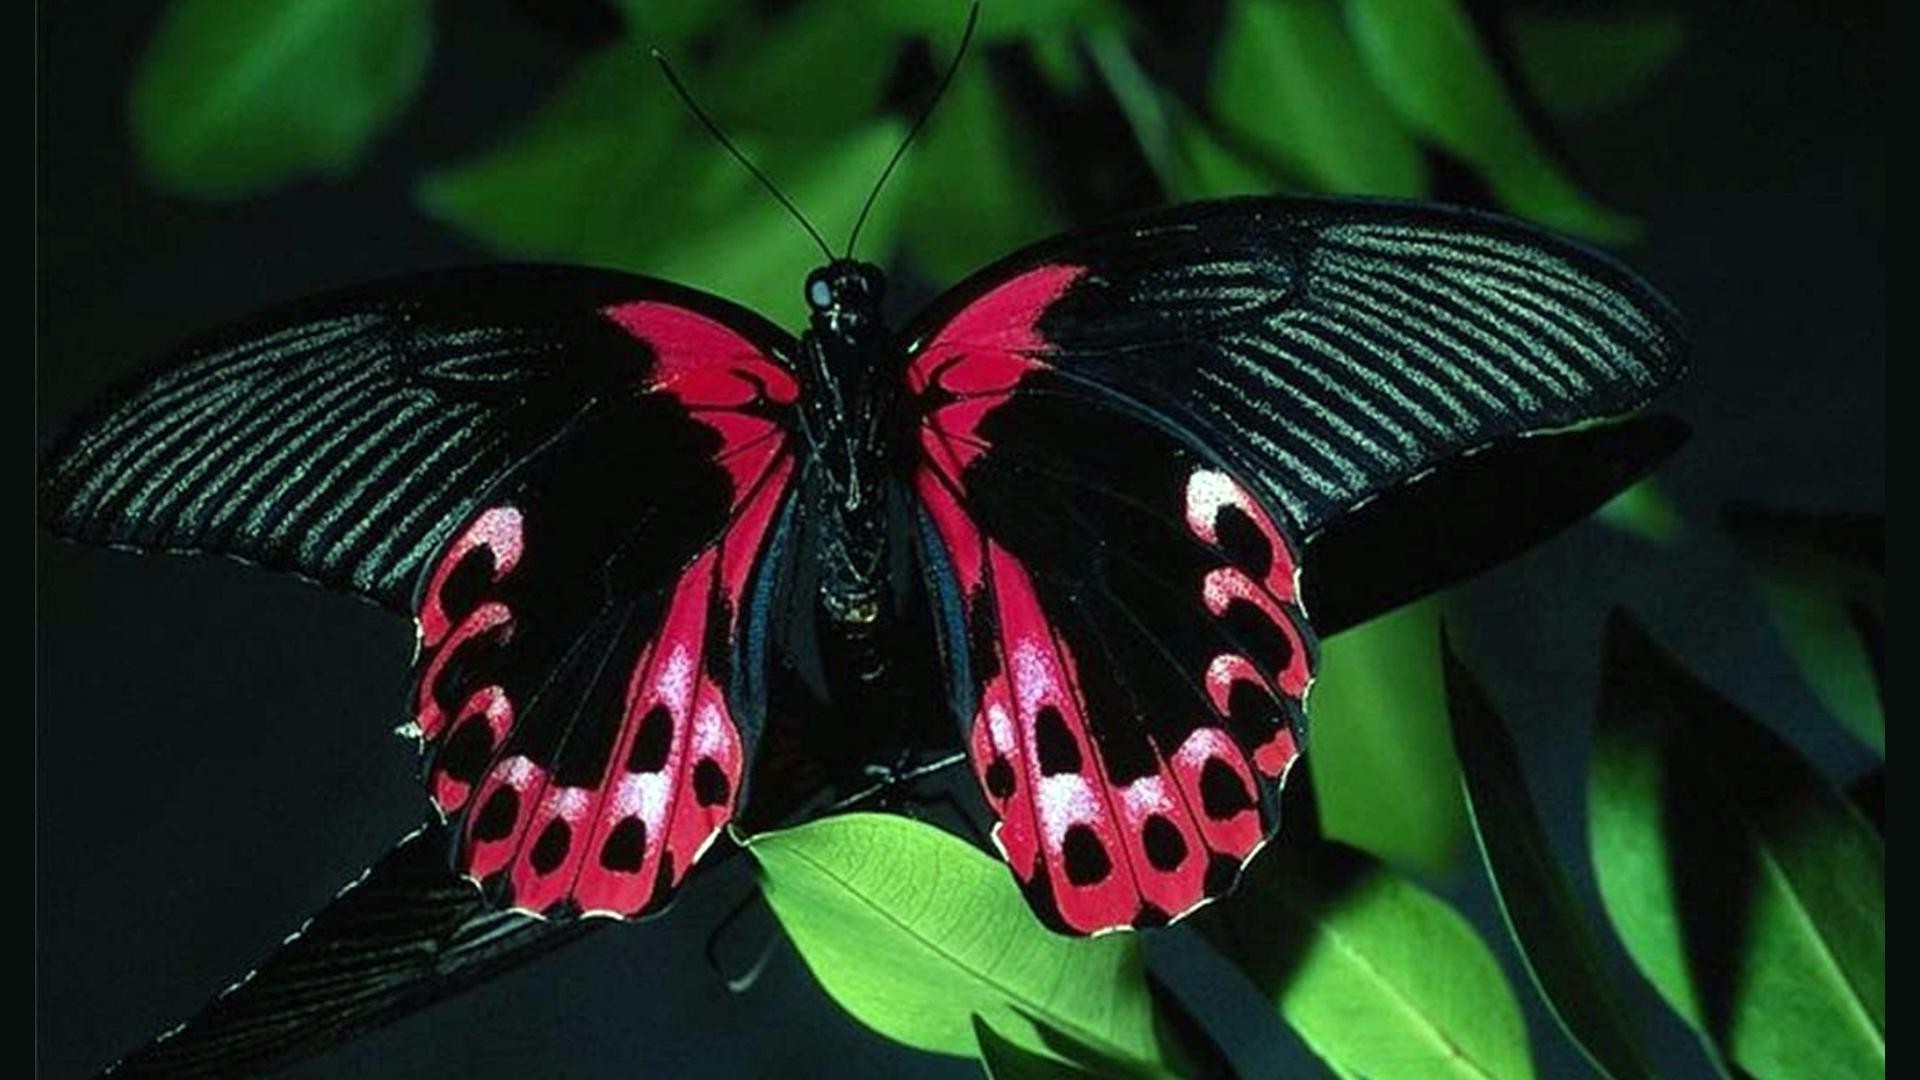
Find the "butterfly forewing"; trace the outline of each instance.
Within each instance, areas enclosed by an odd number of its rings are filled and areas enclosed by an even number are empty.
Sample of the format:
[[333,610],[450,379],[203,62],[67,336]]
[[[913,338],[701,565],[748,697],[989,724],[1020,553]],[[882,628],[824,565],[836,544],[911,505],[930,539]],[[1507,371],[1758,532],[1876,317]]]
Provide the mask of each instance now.
[[1306,734],[1302,706],[1312,675],[1315,641],[1301,604],[1299,538],[1451,460],[1506,439],[1627,413],[1677,376],[1683,343],[1675,314],[1652,290],[1607,259],[1518,223],[1469,212],[1386,203],[1251,199],[1182,207],[1037,246],[975,276],[916,322],[907,380],[918,409],[924,560],[935,596],[949,597],[947,652],[955,710],[1003,850],[1039,914],[1061,928],[1086,934],[1173,919],[1230,887],[1240,867],[1277,828],[1277,791]]

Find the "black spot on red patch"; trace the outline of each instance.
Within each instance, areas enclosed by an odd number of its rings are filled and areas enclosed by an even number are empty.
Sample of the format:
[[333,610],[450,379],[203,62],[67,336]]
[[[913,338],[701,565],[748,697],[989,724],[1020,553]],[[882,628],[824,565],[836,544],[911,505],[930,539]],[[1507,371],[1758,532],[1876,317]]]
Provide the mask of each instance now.
[[1110,783],[1116,786],[1125,787],[1144,777],[1157,775],[1160,770],[1160,759],[1144,730],[1134,726],[1116,724],[1094,729],[1093,737],[1098,748],[1102,766]]
[[519,811],[519,794],[514,788],[504,785],[495,789],[480,810],[474,822],[473,835],[476,839],[489,842],[503,839],[510,834],[517,820]]
[[1215,522],[1215,534],[1219,544],[1229,561],[1246,572],[1256,580],[1264,580],[1273,565],[1273,551],[1265,536],[1251,517],[1238,507],[1229,504],[1221,507]]
[[602,847],[600,858],[601,865],[609,871],[628,873],[639,871],[644,863],[648,833],[645,822],[638,817],[630,816],[621,820],[609,833]]
[[996,755],[985,770],[984,780],[987,791],[996,799],[1005,799],[1012,795],[1015,789],[1016,781],[1014,770],[1005,756]]
[[1076,742],[1059,710],[1051,705],[1040,708],[1035,721],[1035,741],[1040,770],[1043,776],[1078,773],[1082,767],[1082,758]]
[[1178,828],[1166,816],[1155,814],[1148,818],[1142,830],[1143,845],[1149,862],[1154,868],[1163,872],[1169,872],[1177,868],[1184,862],[1188,852],[1188,847]]
[[627,762],[628,771],[634,773],[656,773],[665,768],[671,747],[674,725],[671,714],[664,704],[657,704],[642,717],[633,740]]
[[444,578],[438,597],[441,610],[448,618],[450,624],[456,625],[469,613],[477,607],[491,585],[496,563],[491,548],[481,544],[468,551]]
[[1288,636],[1259,608],[1246,600],[1235,600],[1229,604],[1221,619],[1231,640],[1259,666],[1269,671],[1282,671],[1292,663],[1293,648]]
[[439,765],[442,772],[453,779],[469,784],[478,780],[491,760],[493,748],[493,736],[485,716],[476,714],[462,721],[447,740],[440,754]]
[[713,758],[704,758],[696,766],[693,773],[693,788],[696,799],[703,806],[717,806],[727,802],[731,794],[731,785],[722,767]]
[[1264,688],[1249,680],[1241,679],[1234,682],[1229,694],[1226,725],[1237,742],[1244,746],[1258,746],[1270,741],[1285,725],[1285,716],[1278,701]]
[[1064,837],[1062,850],[1065,872],[1069,881],[1078,886],[1092,885],[1104,880],[1112,870],[1111,859],[1098,837],[1089,826],[1079,824],[1069,827]]
[[1200,788],[1204,811],[1215,820],[1227,820],[1255,805],[1252,796],[1236,772],[1222,758],[1209,758],[1202,770]]
[[529,856],[530,864],[536,873],[542,875],[550,873],[562,864],[569,850],[571,838],[571,828],[563,819],[555,818],[548,823],[539,836]]

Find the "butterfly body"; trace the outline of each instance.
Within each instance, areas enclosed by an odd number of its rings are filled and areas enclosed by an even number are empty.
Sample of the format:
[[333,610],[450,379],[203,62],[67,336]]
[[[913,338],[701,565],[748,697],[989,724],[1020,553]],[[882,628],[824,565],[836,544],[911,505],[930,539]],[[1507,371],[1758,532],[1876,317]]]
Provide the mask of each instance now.
[[801,395],[799,418],[803,441],[801,476],[803,500],[821,526],[816,553],[822,564],[819,600],[826,623],[856,651],[856,674],[867,681],[880,677],[886,664],[881,645],[891,618],[889,589],[892,564],[888,557],[897,527],[896,503],[905,475],[902,465],[911,434],[897,391],[905,358],[881,311],[886,279],[878,267],[843,259],[818,269],[807,279],[806,296],[811,309],[810,326],[799,338]]
[[[63,534],[127,547],[227,553],[372,597],[416,621],[421,645],[410,712],[425,753],[428,792],[455,839],[454,865],[500,907],[552,917],[637,918],[662,909],[724,829],[750,810],[756,762],[828,756],[835,779],[938,743],[964,748],[998,848],[1042,920],[1075,935],[1164,924],[1223,894],[1280,824],[1278,792],[1301,749],[1317,644],[1305,609],[1314,536],[1470,453],[1634,411],[1679,374],[1683,335],[1666,301],[1611,260],[1517,222],[1443,207],[1340,200],[1242,199],[1172,208],[1038,244],[979,272],[895,332],[880,314],[885,282],[875,266],[836,259],[805,282],[810,324],[797,338],[728,301],[652,279],[571,268],[492,268],[376,283],[289,307],[198,342],[77,427],[56,450],[46,477],[48,520]],[[1453,567],[1453,535],[1416,518],[1398,549]]]

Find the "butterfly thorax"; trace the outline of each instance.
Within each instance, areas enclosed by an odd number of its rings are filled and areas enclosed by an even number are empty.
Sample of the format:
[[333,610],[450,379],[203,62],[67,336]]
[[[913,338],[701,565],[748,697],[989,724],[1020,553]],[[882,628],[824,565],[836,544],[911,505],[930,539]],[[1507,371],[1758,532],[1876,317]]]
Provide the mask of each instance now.
[[[878,267],[843,259],[818,270],[807,279],[806,296],[812,312],[809,330],[802,335],[800,420],[807,453],[806,495],[823,526],[820,536],[820,603],[829,621],[853,642],[878,643],[887,616],[889,505],[893,466],[902,433],[897,402],[901,351],[879,312],[885,284]],[[875,653],[868,676],[877,676],[880,657]]]

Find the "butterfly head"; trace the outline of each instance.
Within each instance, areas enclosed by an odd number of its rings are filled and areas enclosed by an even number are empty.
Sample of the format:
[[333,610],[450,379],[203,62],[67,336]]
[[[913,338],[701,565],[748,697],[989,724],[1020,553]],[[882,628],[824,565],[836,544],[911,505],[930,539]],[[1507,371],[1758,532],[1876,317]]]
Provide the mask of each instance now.
[[810,273],[805,286],[805,295],[815,327],[825,331],[841,333],[878,322],[886,285],[885,275],[878,265],[851,259],[838,259]]

